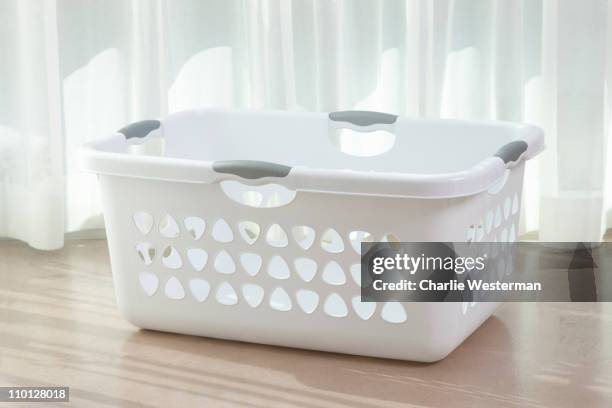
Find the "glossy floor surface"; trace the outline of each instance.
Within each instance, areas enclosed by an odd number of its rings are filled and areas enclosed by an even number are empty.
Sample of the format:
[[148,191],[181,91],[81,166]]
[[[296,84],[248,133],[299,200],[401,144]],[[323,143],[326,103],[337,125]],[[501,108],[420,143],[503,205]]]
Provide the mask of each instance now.
[[435,364],[421,364],[281,348],[139,330],[123,320],[115,307],[106,241],[70,241],[62,251],[40,252],[14,241],[0,241],[0,385],[65,385],[70,387],[70,403],[56,406],[129,407],[194,407],[198,406],[377,407],[413,406],[426,407],[612,407],[612,304],[520,303],[506,304],[447,359]]

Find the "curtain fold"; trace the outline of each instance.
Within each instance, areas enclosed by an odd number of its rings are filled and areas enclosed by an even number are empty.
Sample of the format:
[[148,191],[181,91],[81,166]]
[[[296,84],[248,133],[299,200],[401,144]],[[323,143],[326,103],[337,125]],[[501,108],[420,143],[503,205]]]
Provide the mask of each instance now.
[[41,250],[62,247],[65,233],[103,227],[103,222],[95,177],[79,172],[76,153],[79,144],[105,135],[130,122],[195,107],[233,107],[327,111],[345,109],[372,109],[409,116],[526,121],[545,128],[547,149],[540,159],[529,164],[526,174],[522,231],[538,230],[542,241],[597,241],[612,222],[612,200],[607,177],[612,170],[608,153],[610,57],[611,7],[607,1],[479,0],[345,0],[327,1],[71,0],[5,0],[0,3],[0,236],[20,239]]

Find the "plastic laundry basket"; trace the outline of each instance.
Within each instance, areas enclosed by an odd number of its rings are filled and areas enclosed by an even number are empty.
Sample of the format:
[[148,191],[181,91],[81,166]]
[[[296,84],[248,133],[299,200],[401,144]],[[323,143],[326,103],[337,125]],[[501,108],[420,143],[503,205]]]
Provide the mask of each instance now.
[[99,175],[117,301],[122,314],[132,323],[143,328],[294,347],[420,361],[433,361],[443,358],[490,316],[496,305],[492,303],[360,303],[359,243],[363,240],[438,241],[512,241],[517,235],[524,162],[543,150],[543,135],[537,127],[507,123],[440,120],[414,120],[376,112],[294,113],[220,110],[182,111],[161,121],[153,120],[135,123],[108,137],[85,145],[81,153],[83,168]]

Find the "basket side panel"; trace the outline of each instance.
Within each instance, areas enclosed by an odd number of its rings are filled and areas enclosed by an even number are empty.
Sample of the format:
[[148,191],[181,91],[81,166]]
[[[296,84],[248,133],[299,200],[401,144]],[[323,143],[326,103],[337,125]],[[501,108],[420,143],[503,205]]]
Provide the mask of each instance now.
[[[424,200],[327,194],[299,193],[291,203],[277,208],[251,208],[229,200],[217,184],[190,184],[110,176],[100,177],[111,261],[118,305],[125,317],[139,327],[205,336],[337,352],[421,361],[434,361],[449,353],[493,312],[494,305],[477,305],[417,303],[375,305],[358,303],[359,289],[355,265],[359,265],[358,242],[367,231],[374,240],[392,237],[405,241],[465,241],[471,226],[483,219],[511,189],[520,191],[521,175],[515,170],[498,197],[486,193],[457,199]],[[314,230],[314,241],[306,250],[299,244],[304,236],[305,226]],[[195,218],[203,220],[205,226],[201,237],[186,220]],[[308,273],[297,266],[298,259],[317,269]],[[192,260],[189,253],[201,254]],[[256,274],[252,269],[260,263]]]

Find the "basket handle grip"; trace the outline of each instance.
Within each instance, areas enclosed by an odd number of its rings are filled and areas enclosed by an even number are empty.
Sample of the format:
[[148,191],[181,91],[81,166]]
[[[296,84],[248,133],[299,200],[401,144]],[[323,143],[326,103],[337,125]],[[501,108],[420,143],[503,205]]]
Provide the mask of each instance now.
[[224,160],[222,161],[215,161],[212,165],[213,170],[218,173],[229,174],[235,175],[244,179],[248,179],[250,180],[268,177],[283,178],[287,176],[293,167],[276,163],[250,160]]
[[348,111],[339,111],[328,113],[329,122],[331,128],[350,128],[354,130],[361,131],[386,130],[387,131],[393,132],[398,116],[393,114],[371,111],[350,110]]
[[518,162],[527,150],[529,146],[527,142],[523,140],[516,140],[508,143],[501,147],[493,156],[502,159],[506,166],[512,165]]
[[152,120],[144,120],[132,123],[118,130],[117,132],[123,134],[127,141],[132,138],[144,138],[152,132],[157,129],[161,128],[161,122],[158,120]]
[[531,159],[544,150],[545,145],[544,140],[544,134],[542,129],[533,125],[523,124],[520,129],[521,137],[507,143],[498,149],[493,155],[494,158],[501,160],[507,169],[513,167],[522,161]]

